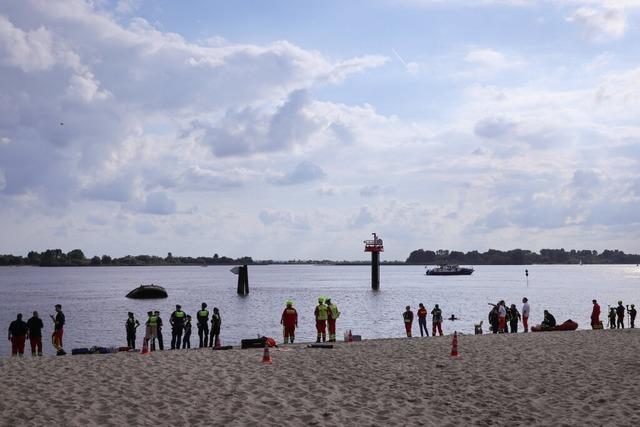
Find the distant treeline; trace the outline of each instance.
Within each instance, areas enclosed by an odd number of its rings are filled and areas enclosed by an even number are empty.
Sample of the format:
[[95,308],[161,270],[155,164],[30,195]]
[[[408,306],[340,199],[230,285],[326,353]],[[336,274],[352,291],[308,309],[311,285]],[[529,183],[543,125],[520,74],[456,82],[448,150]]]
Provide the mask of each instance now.
[[251,257],[243,257],[234,259],[216,254],[211,257],[188,257],[174,256],[170,253],[165,257],[147,255],[127,256],[119,258],[113,258],[107,255],[86,258],[82,250],[78,249],[65,253],[60,249],[50,249],[40,253],[33,251],[29,252],[26,257],[11,255],[0,255],[0,265],[25,265],[49,267],[54,266],[149,266],[172,265],[221,265],[250,264],[254,263]]
[[563,249],[542,249],[539,254],[533,251],[518,249],[504,251],[491,249],[482,253],[475,251],[466,252],[443,250],[434,251],[420,249],[412,252],[406,260],[406,264],[427,264],[450,263],[473,265],[508,265],[541,264],[634,264],[640,263],[640,255],[634,254],[627,254],[619,250],[604,250],[601,254],[594,250],[573,250],[567,251]]

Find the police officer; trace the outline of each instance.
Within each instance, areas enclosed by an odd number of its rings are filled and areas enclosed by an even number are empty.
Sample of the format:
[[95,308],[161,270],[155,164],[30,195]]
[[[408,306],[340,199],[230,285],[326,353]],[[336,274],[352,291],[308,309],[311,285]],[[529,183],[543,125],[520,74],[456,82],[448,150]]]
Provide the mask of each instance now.
[[182,335],[186,316],[185,312],[181,310],[181,305],[176,305],[176,309],[171,315],[170,319],[170,323],[172,327],[172,332],[171,349],[179,349],[182,341]]
[[128,311],[128,317],[125,323],[126,334],[127,340],[127,346],[131,349],[135,349],[136,334],[136,330],[140,324],[138,320],[134,318],[134,313]]
[[201,306],[201,310],[197,311],[197,324],[199,339],[199,346],[200,348],[208,346],[207,344],[209,333],[208,321],[209,319],[209,311],[205,308],[207,308],[207,304],[203,302]]
[[160,316],[160,312],[156,310],[155,312],[154,310],[154,316],[156,317],[157,323],[157,334],[158,346],[159,350],[164,350],[163,337],[162,332],[163,322],[161,317]]

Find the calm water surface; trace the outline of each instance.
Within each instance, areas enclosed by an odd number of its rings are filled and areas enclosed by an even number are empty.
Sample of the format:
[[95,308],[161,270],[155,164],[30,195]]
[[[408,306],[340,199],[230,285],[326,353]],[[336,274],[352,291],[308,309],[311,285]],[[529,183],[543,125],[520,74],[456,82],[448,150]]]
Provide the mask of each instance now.
[[[282,339],[279,321],[286,299],[293,299],[299,314],[298,340],[315,341],[313,312],[318,296],[330,296],[342,312],[338,325],[338,337],[347,328],[366,338],[399,337],[404,335],[402,313],[407,304],[415,311],[422,301],[430,311],[437,302],[447,317],[453,313],[462,320],[454,322],[445,321],[443,327],[445,334],[455,330],[473,334],[473,324],[485,319],[486,332],[488,303],[503,299],[520,307],[522,296],[528,296],[532,307],[531,324],[540,323],[543,309],[549,309],[560,322],[570,318],[578,322],[581,328],[588,328],[592,298],[598,299],[603,309],[621,299],[625,304],[640,303],[640,267],[633,265],[582,265],[478,266],[472,276],[444,277],[426,276],[424,266],[381,266],[381,291],[373,292],[370,288],[370,266],[271,265],[249,267],[250,295],[242,298],[235,293],[237,276],[231,274],[229,266],[191,267],[118,267],[72,268],[0,267],[0,323],[6,329],[19,311],[27,320],[36,309],[45,322],[45,353],[53,354],[49,338],[52,328],[48,315],[54,313],[53,304],[61,303],[67,319],[65,330],[65,348],[120,345],[126,345],[124,326],[127,311],[133,311],[143,324],[146,311],[158,309],[166,325],[164,329],[165,343],[170,341],[169,317],[176,303],[194,317],[202,301],[220,309],[223,321],[221,337],[223,344],[238,344],[241,339],[265,335]],[[127,292],[142,283],[155,283],[167,288],[169,298],[162,300],[133,300],[125,298]],[[10,355],[10,344],[6,339],[0,355]],[[197,330],[194,323],[192,341],[197,344]],[[524,273],[525,268],[529,270],[528,287]],[[419,334],[417,324],[414,324],[414,335]],[[142,329],[136,342],[141,343]]]

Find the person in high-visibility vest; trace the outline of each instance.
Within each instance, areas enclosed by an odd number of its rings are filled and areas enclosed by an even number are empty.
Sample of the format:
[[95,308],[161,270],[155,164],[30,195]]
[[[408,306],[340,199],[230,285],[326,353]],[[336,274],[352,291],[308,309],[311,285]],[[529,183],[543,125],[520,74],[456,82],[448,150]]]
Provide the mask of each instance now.
[[201,305],[201,309],[197,313],[197,324],[199,339],[199,346],[200,348],[208,346],[207,345],[209,334],[208,319],[209,321],[209,311],[205,308],[207,308],[207,304],[203,302]]
[[326,341],[326,325],[328,317],[328,307],[324,303],[324,298],[320,297],[318,299],[318,304],[316,307],[314,312],[316,321],[317,337],[316,343],[320,343],[321,338],[323,343]]
[[143,347],[148,347],[151,351],[155,351],[155,341],[157,337],[157,318],[152,311],[147,312],[148,318],[146,322],[146,332],[144,340],[145,340]]
[[286,302],[286,307],[283,312],[281,318],[281,322],[279,322],[283,325],[283,329],[284,343],[286,344],[290,342],[294,344],[295,334],[295,329],[298,323],[298,317],[296,309],[293,306],[293,301],[290,300]]
[[414,318],[414,314],[411,310],[410,306],[406,306],[406,310],[403,314],[404,325],[405,325],[406,336],[410,338],[412,337],[412,323]]
[[172,332],[171,349],[180,349],[185,319],[186,321],[186,313],[181,310],[181,305],[176,305],[176,309],[171,315],[170,319],[170,323],[172,327]]
[[328,322],[329,342],[336,342],[336,322],[340,314],[336,304],[332,303],[331,298],[327,298],[326,303],[328,311]]

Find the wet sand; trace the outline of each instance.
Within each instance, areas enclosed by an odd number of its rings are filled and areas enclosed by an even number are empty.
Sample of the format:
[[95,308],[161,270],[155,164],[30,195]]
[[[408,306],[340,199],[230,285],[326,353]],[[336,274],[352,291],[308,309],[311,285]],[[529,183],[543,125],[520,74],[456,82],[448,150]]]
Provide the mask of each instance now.
[[1,425],[167,425],[196,424],[250,426],[279,425],[547,425],[640,425],[640,331],[628,330],[559,332],[507,335],[459,336],[459,358],[450,357],[451,337],[375,340],[352,343],[338,343],[334,349],[310,349],[300,344],[272,349],[273,365],[261,364],[262,349],[221,351],[197,350],[156,352],[149,355],[126,353],[119,354],[31,358],[4,358],[0,360],[0,383],[4,396],[0,401]]

